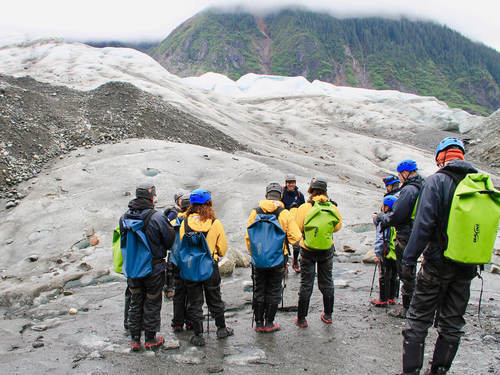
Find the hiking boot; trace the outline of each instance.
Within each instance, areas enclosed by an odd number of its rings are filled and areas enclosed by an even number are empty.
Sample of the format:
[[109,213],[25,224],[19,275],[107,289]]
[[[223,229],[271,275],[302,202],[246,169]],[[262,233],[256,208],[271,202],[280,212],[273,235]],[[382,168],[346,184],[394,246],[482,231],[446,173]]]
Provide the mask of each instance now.
[[406,319],[407,309],[403,307],[401,309],[397,310],[393,310],[388,313],[391,316],[402,319]]
[[381,301],[376,299],[372,299],[371,301],[371,305],[372,304],[376,307],[384,307],[388,305],[388,301]]
[[261,320],[260,322],[254,322],[256,323],[255,330],[257,332],[262,332],[266,331],[264,329],[264,324]]
[[394,297],[394,299],[389,299],[387,302],[388,305],[394,305],[398,302],[397,301]]
[[217,329],[217,338],[220,339],[221,339],[234,335],[234,331],[232,328],[226,327],[221,327]]
[[300,273],[301,272],[300,265],[298,260],[293,259],[292,262],[292,266],[293,270],[297,273]]
[[427,369],[424,373],[424,375],[443,375],[447,374],[447,372],[446,368],[442,367],[440,367],[435,370],[432,370],[432,368]]
[[128,331],[129,327],[128,325],[128,321],[124,321],[124,322],[123,326],[125,331]]
[[205,340],[202,334],[196,334],[192,336],[190,340],[190,343],[196,346],[205,346]]
[[134,351],[140,351],[141,349],[141,341],[140,336],[133,336],[130,345],[131,350]]
[[308,324],[306,319],[304,318],[301,319],[297,318],[296,317],[295,324],[298,326],[302,328],[304,328],[308,327]]
[[159,348],[163,345],[165,341],[163,336],[156,336],[156,333],[154,336],[146,338],[145,345],[145,349],[148,350],[154,350]]
[[332,324],[332,316],[331,314],[327,314],[323,312],[321,314],[321,319],[324,323],[328,324]]
[[178,333],[183,331],[183,326],[181,325],[174,325],[172,324],[171,326],[174,333]]
[[185,330],[188,331],[193,330],[193,325],[192,327],[191,323],[187,322],[185,324]]
[[264,332],[269,333],[277,331],[280,329],[280,325],[277,323],[269,322],[268,321],[264,327]]

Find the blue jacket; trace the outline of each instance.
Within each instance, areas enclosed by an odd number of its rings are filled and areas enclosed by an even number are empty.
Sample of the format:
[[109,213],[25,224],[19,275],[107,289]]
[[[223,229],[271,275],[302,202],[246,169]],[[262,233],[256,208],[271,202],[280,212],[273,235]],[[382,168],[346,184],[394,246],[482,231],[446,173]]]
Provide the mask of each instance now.
[[[442,258],[444,252],[447,247],[447,228],[449,215],[451,207],[451,200],[457,186],[452,177],[443,173],[435,173],[426,179],[426,183],[422,189],[420,196],[412,232],[404,252],[403,259],[403,264],[416,264],[418,257],[423,253],[425,260],[438,260]],[[470,173],[477,173],[477,170],[468,162],[461,160],[453,160],[441,169],[463,175]]]
[[[146,238],[150,247],[153,259],[153,275],[167,270],[167,262],[161,262],[167,255],[167,249],[170,249],[173,244],[175,237],[175,233],[173,228],[163,212],[157,210],[151,217],[148,225],[145,231]],[[121,216],[120,221],[121,247],[126,247],[126,232],[123,228],[123,219],[137,219],[144,220],[152,208],[152,203],[145,199],[137,198],[129,202],[129,209]]]
[[298,190],[297,186],[296,186],[294,191],[288,191],[285,186],[285,188],[282,197],[282,202],[284,203],[285,209],[289,210],[292,206],[294,206],[298,207],[302,204],[305,203],[305,199],[303,194]]

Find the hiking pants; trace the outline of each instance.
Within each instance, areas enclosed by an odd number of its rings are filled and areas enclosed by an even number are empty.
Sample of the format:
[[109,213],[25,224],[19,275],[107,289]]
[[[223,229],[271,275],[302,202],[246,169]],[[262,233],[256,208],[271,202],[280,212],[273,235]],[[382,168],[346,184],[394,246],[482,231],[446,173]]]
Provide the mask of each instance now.
[[292,245],[293,253],[293,258],[296,262],[297,261],[300,254],[300,245],[298,241],[297,243],[296,243]]
[[408,239],[396,238],[395,248],[396,258],[397,272],[400,280],[402,284],[401,288],[402,302],[404,308],[408,309],[414,292],[415,286],[415,281],[416,275],[414,274],[408,277],[408,276],[402,275],[402,261],[404,250],[407,244]]
[[397,298],[398,288],[398,282],[399,284],[396,262],[392,259],[382,258],[380,264],[379,281],[380,301],[383,302]]
[[129,288],[127,284],[127,287],[125,291],[125,297],[124,302],[125,300],[124,309],[124,328],[128,329],[128,318],[130,305],[131,297],[131,293]]
[[165,284],[163,288],[164,292],[170,292],[175,290],[175,266],[173,263],[169,262],[167,264],[167,268],[165,272],[165,276],[166,276],[165,280]]
[[259,268],[253,267],[254,277],[254,303],[271,304],[279,304],[281,300],[282,285],[284,266],[282,264],[271,268]]
[[173,265],[173,272],[175,283],[175,292],[173,300],[173,313],[172,326],[183,326],[184,323],[189,324],[189,320],[186,313],[187,307],[187,293],[185,281],[180,277],[180,269]]
[[223,300],[222,302],[220,287],[221,280],[219,272],[218,264],[214,262],[213,267],[213,272],[210,278],[203,282],[194,282],[185,280],[185,284],[187,293],[187,314],[192,321],[195,334],[202,333],[203,331],[203,310],[204,296],[210,313],[215,320],[217,328],[221,328],[225,327],[225,321],[224,316],[225,306]]
[[302,319],[306,317],[308,313],[310,298],[312,294],[316,268],[317,267],[318,286],[323,296],[324,314],[332,314],[334,302],[334,293],[333,276],[332,272],[333,268],[333,249],[313,251],[301,248],[301,264],[300,283],[298,307],[298,318]]
[[[404,344],[408,346],[418,344],[421,348],[421,355],[416,355],[409,353],[406,357],[403,353],[403,367],[405,371],[413,371],[422,367],[423,355],[423,348],[428,329],[433,323],[436,315],[438,330],[438,339],[436,343],[433,364],[439,365],[436,361],[450,362],[441,364],[449,368],[464,332],[462,330],[465,324],[464,315],[469,301],[471,280],[476,276],[476,265],[462,265],[445,260],[433,262],[424,262],[418,274],[415,292],[407,313],[406,326],[403,332]],[[442,351],[443,343],[446,343],[447,350]],[[453,352],[450,348],[455,348]]]
[[140,336],[142,329],[147,333],[155,333],[160,330],[161,322],[162,290],[165,280],[165,272],[160,272],[153,275],[149,275],[143,278],[128,278],[127,283],[131,294],[131,298],[128,319],[131,336]]

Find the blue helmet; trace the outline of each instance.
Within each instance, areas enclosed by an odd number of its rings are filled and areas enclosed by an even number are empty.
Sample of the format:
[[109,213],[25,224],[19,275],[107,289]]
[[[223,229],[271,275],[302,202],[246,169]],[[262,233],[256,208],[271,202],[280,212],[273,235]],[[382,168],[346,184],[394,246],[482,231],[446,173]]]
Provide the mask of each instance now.
[[383,182],[385,183],[385,186],[392,185],[398,183],[400,183],[400,181],[397,176],[393,175],[389,175],[388,177],[383,178]]
[[204,204],[208,201],[211,200],[211,194],[207,190],[201,189],[196,189],[191,192],[190,197],[190,203],[193,204]]
[[392,210],[394,204],[398,198],[396,196],[392,195],[386,195],[383,200],[383,204],[387,206]]
[[455,137],[448,137],[446,138],[445,138],[437,145],[435,153],[435,158],[437,161],[438,154],[442,151],[443,151],[452,146],[455,146],[460,148],[465,155],[465,150],[463,142],[459,139]]
[[410,172],[417,170],[417,164],[414,160],[410,159],[405,159],[398,164],[397,168],[397,172],[409,171]]

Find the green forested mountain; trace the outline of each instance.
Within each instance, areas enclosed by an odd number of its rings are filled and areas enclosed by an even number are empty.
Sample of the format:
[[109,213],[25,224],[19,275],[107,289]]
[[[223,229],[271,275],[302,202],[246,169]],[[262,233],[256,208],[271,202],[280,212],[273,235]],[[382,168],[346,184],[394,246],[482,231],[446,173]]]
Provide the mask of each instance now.
[[500,107],[500,53],[488,47],[471,41],[449,28],[428,22],[374,18],[360,18],[338,19],[326,14],[294,9],[288,9],[264,16],[258,16],[243,12],[224,12],[213,9],[201,13],[184,22],[157,46],[150,49],[149,53],[171,72],[181,76],[200,75],[208,71],[220,72],[235,80],[248,72],[292,76],[302,75],[311,81],[317,79],[340,85],[380,89],[391,89],[423,95],[434,96],[446,102],[452,107],[462,108],[472,113],[486,115]]

